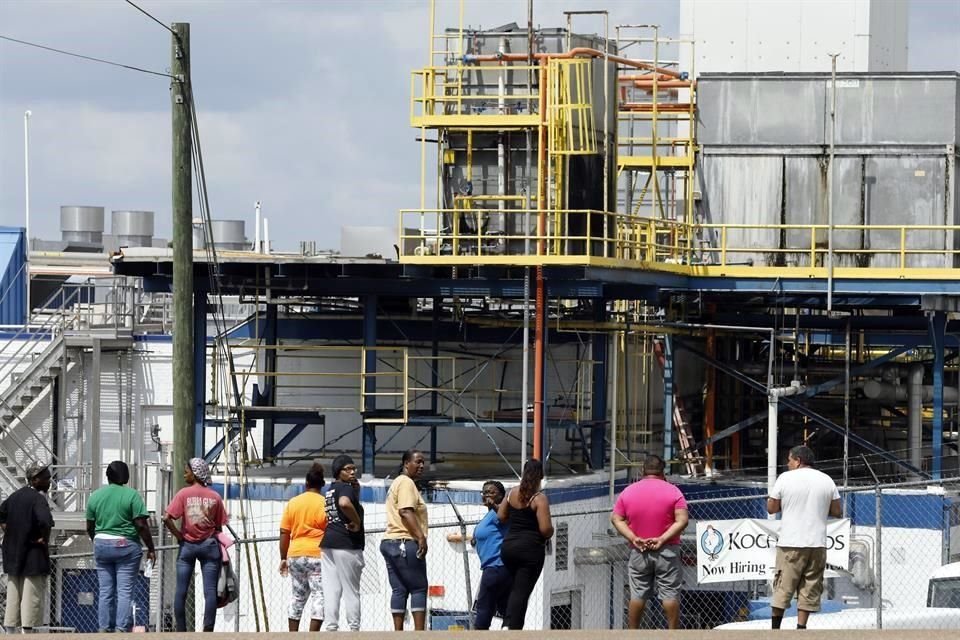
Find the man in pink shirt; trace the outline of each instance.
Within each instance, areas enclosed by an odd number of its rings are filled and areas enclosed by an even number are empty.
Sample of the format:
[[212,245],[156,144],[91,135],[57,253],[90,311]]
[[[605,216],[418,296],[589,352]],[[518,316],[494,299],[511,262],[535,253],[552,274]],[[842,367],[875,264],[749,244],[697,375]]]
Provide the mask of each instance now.
[[670,629],[679,629],[679,594],[682,584],[682,569],[679,551],[680,535],[688,523],[687,505],[681,490],[666,481],[664,476],[665,462],[660,456],[648,455],[644,462],[642,479],[626,488],[617,500],[611,515],[611,523],[632,547],[628,567],[628,574],[631,590],[629,609],[629,628],[639,629],[647,600],[653,595],[655,586]]

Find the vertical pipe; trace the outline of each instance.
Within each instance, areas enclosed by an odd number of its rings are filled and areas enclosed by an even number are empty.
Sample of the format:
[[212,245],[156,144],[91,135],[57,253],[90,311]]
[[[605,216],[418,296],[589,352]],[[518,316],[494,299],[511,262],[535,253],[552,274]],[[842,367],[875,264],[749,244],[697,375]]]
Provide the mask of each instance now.
[[24,114],[24,169],[25,191],[25,247],[26,261],[25,276],[26,280],[25,301],[25,310],[26,314],[24,320],[25,324],[29,325],[31,314],[31,310],[30,287],[31,283],[30,272],[30,190],[29,167],[29,123],[32,112],[28,109]]
[[[524,269],[522,350],[521,437],[521,471],[526,462],[528,442],[529,366],[530,306],[530,267],[526,265]],[[530,256],[530,222],[532,175],[532,130],[528,127],[525,131],[525,176],[526,180],[524,224],[523,234],[524,240],[524,256]],[[527,95],[532,97],[533,75],[533,0],[528,0],[527,10],[528,14],[527,30],[528,34],[527,83]],[[528,97],[527,104],[528,113],[532,112],[532,100]],[[538,90],[542,91],[542,85]],[[538,173],[538,184],[540,178]]]
[[876,621],[878,630],[883,628],[882,616],[883,604],[883,588],[882,567],[883,563],[882,546],[882,490],[878,480],[875,489],[875,530],[874,534],[876,539],[874,564],[875,568],[876,588],[877,597],[876,608]]
[[[543,266],[537,265],[536,272],[534,358],[534,420],[533,437],[534,457],[542,460],[544,393],[544,340],[545,304]],[[540,118],[538,149],[538,227],[537,231],[538,243],[537,256],[543,256],[545,252],[544,240],[546,232],[546,182],[543,178],[546,167],[546,98],[547,60],[543,58],[540,63],[540,79],[539,96]]]
[[259,200],[255,202],[255,234],[254,247],[253,249],[255,253],[261,253],[261,203]]
[[101,486],[103,473],[102,464],[103,451],[101,447],[101,433],[102,429],[100,407],[102,350],[101,345],[101,339],[95,337],[92,341],[92,364],[90,378],[90,411],[88,416],[91,439],[91,489],[95,489]]
[[[708,366],[705,371],[706,381],[706,388],[704,412],[704,438],[710,438],[714,435],[715,429],[717,395],[716,390],[716,371],[714,367]],[[706,353],[711,358],[716,358],[716,331],[708,328],[706,339]],[[705,473],[708,477],[712,474],[714,466],[713,461],[714,448],[712,443],[705,446]]]
[[[500,131],[497,137],[497,195],[506,196],[507,171],[506,162],[505,137],[504,132]],[[498,76],[498,114],[502,116],[506,113],[505,91],[506,87],[506,63],[501,63]],[[501,199],[498,203],[499,212],[497,216],[498,227],[496,230],[508,236],[507,230],[506,201]],[[500,37],[498,47],[498,51],[501,55],[506,53],[507,42],[505,37]]]
[[[173,326],[185,329],[173,332],[173,364],[176,374],[173,378],[174,430],[173,465],[175,470],[182,470],[193,453],[195,421],[195,385],[193,332],[189,330],[193,323],[193,293],[194,289],[192,227],[192,152],[190,90],[189,23],[173,23],[172,28],[171,96],[172,122],[173,309]],[[182,487],[182,474],[174,472],[173,477],[174,489]]]
[[919,363],[913,363],[908,370],[907,390],[908,396],[908,455],[911,464],[919,469],[922,463],[922,451],[923,387],[924,366]]
[[[441,298],[435,297],[433,301],[432,317],[431,372],[431,414],[436,417],[439,412],[439,397],[438,393],[439,379],[439,334],[440,324]],[[435,465],[437,461],[437,426],[432,426],[430,432],[430,464]]]
[[[777,477],[778,422],[778,397],[772,390],[768,390],[768,431],[767,454],[767,482],[768,496],[771,493]],[[770,519],[776,518],[771,514]]]
[[[845,337],[845,364],[844,387],[844,430],[843,453],[843,485],[845,489],[848,486],[849,480],[849,447],[850,425],[850,360],[851,338],[851,324],[848,317],[846,324]],[[844,501],[844,509],[846,509],[846,501]]]
[[367,422],[367,415],[376,409],[376,399],[372,394],[376,392],[376,379],[374,375],[377,368],[375,347],[377,342],[377,296],[368,294],[364,299],[363,316],[363,344],[366,349],[363,365],[363,370],[365,375],[363,384],[365,396],[361,413],[362,427],[362,474],[369,477],[374,474],[376,437],[374,424]]
[[[604,443],[606,432],[605,422],[607,418],[608,392],[608,383],[611,379],[616,381],[617,377],[615,368],[611,377],[608,365],[609,341],[606,334],[599,331],[591,335],[591,346],[593,366],[592,387],[592,415],[590,465],[595,472],[603,469],[605,449]],[[606,306],[603,299],[594,299],[594,319],[598,324],[606,321]],[[616,397],[616,390],[611,391]],[[610,447],[614,446],[613,439]]]
[[616,331],[613,335],[613,348],[611,358],[612,382],[611,388],[612,396],[610,426],[609,438],[610,444],[609,498],[612,507],[615,501],[616,455],[617,432],[618,428],[619,392],[618,378],[619,354],[622,335]]
[[835,154],[836,124],[836,88],[836,59],[839,54],[831,54],[831,78],[832,92],[830,116],[831,126],[831,133],[829,151],[829,162],[827,180],[828,236],[828,253],[827,312],[833,311],[833,288],[834,266],[833,243],[834,228],[833,207],[834,164]]

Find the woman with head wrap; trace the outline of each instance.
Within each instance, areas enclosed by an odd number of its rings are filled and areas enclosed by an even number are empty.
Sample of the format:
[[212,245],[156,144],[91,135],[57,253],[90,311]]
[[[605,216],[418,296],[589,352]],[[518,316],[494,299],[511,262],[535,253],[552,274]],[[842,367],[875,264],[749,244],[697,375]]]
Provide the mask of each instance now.
[[[221,551],[216,535],[227,522],[226,508],[219,494],[208,488],[209,470],[207,463],[201,458],[191,458],[184,470],[184,480],[187,485],[176,494],[167,507],[163,520],[167,528],[180,544],[176,567],[177,582],[174,603],[174,616],[177,631],[187,631],[185,610],[187,591],[192,581],[196,562],[200,562],[203,579],[204,605],[203,632],[213,631],[217,606],[217,585],[222,559]],[[180,528],[175,524],[174,520],[180,520]]]
[[339,455],[332,462],[333,481],[326,494],[325,506],[327,522],[326,533],[321,543],[322,553],[321,562],[327,631],[337,631],[339,626],[341,596],[344,602],[347,625],[351,631],[360,631],[360,584],[364,561],[364,538],[363,507],[359,498],[359,484],[357,480],[357,468],[352,458],[346,455]]
[[98,615],[98,628],[100,632],[130,632],[135,622],[131,616],[132,591],[143,553],[140,544],[141,539],[147,550],[148,561],[156,561],[153,539],[147,521],[149,514],[139,492],[126,486],[130,476],[129,467],[123,461],[112,461],[105,472],[108,485],[92,492],[86,508],[87,532],[94,543],[94,554],[99,586]]

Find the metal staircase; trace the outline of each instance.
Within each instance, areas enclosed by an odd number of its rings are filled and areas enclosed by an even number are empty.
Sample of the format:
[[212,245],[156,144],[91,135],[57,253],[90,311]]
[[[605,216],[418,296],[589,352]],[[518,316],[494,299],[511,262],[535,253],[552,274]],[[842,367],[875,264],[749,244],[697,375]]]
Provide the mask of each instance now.
[[33,310],[30,323],[9,336],[0,346],[0,493],[7,495],[25,484],[25,469],[34,464],[60,463],[53,448],[51,434],[41,433],[28,417],[37,404],[49,398],[56,380],[66,375],[79,360],[82,350],[94,346],[127,347],[132,345],[136,306],[135,285],[122,278],[110,278],[65,285],[40,306]]

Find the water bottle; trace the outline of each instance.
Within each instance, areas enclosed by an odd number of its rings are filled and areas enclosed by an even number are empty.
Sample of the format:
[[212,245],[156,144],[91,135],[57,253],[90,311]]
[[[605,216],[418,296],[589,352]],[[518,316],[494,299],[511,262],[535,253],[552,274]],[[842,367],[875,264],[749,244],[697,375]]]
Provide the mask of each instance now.
[[152,560],[147,560],[144,567],[143,572],[143,576],[148,579],[152,578],[154,564]]

